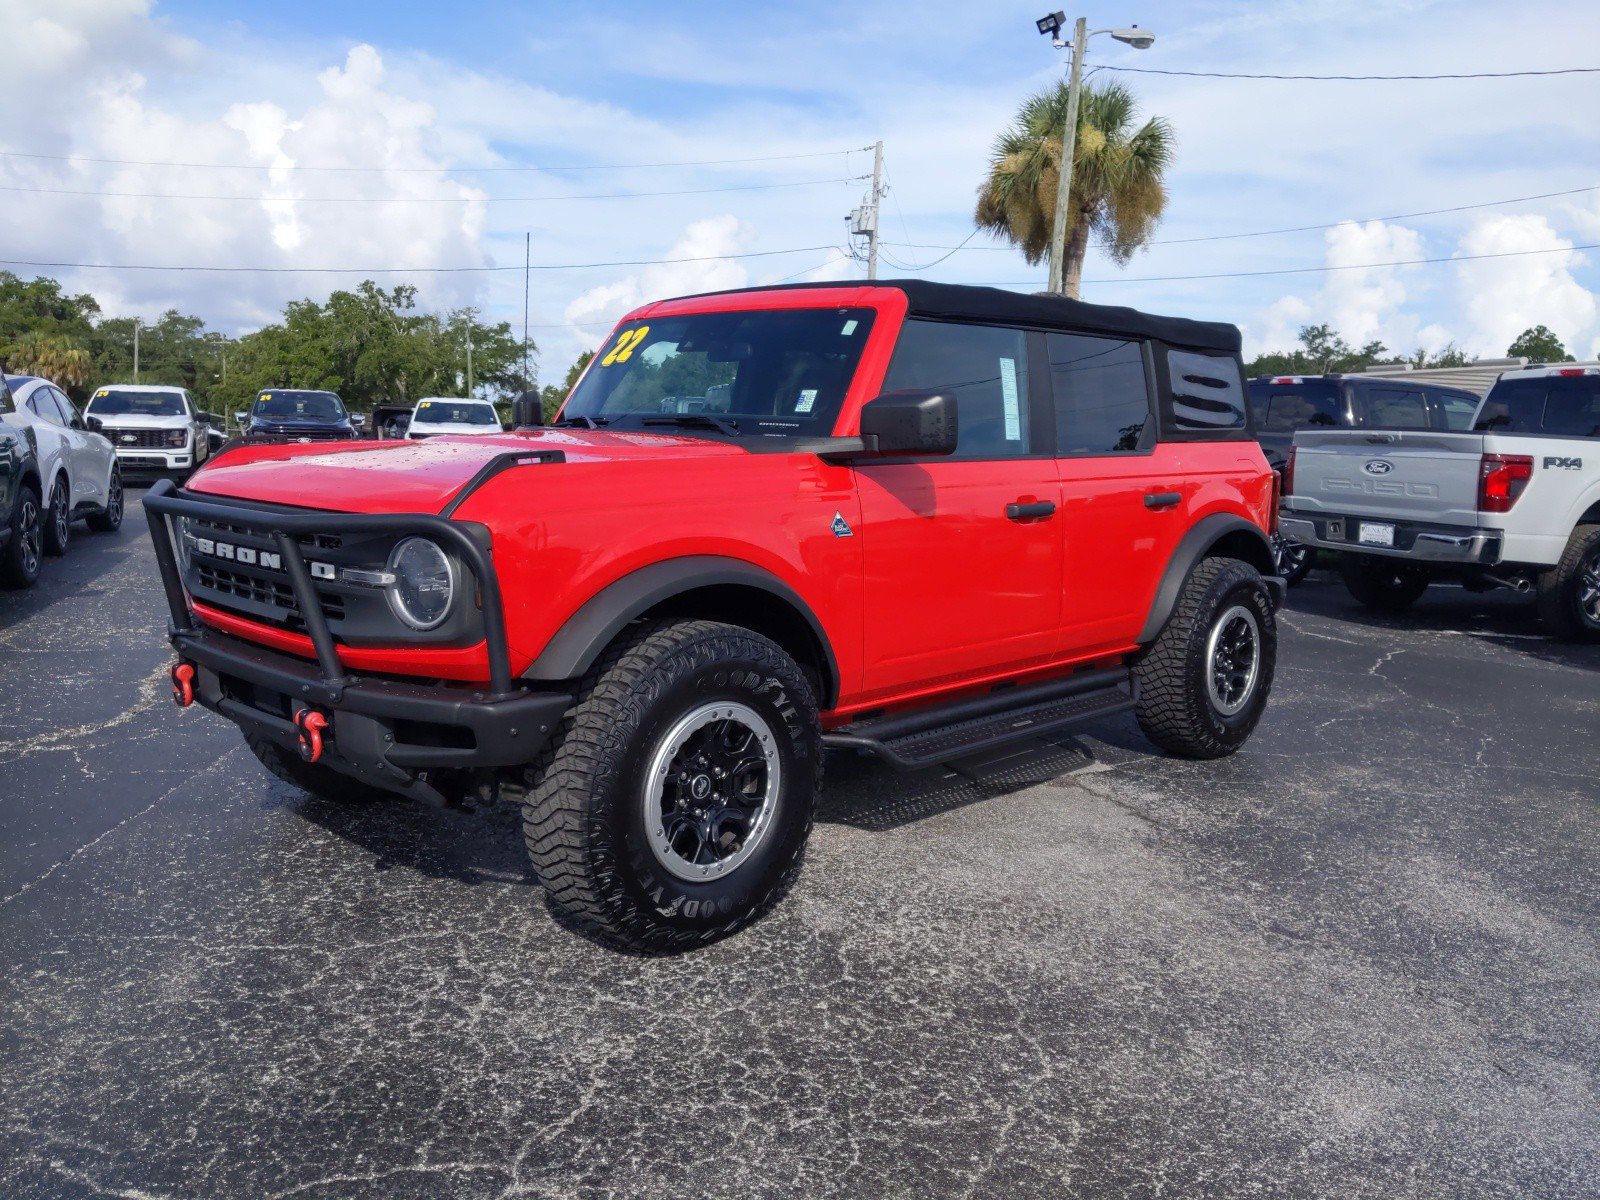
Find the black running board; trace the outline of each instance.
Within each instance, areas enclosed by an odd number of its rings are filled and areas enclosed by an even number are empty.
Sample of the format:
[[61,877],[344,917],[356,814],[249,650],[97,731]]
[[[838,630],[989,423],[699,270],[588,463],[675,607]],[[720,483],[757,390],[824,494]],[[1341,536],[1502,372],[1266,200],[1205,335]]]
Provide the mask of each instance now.
[[947,704],[861,720],[826,733],[822,741],[829,748],[866,750],[899,769],[911,770],[971,755],[1044,733],[1058,731],[1129,710],[1137,701],[1137,685],[1126,668],[1082,672],[1061,680],[1009,688]]

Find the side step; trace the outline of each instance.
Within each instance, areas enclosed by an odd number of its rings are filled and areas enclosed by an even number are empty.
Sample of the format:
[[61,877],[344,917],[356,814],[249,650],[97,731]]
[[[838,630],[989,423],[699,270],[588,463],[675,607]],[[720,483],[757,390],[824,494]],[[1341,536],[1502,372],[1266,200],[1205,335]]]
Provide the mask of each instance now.
[[914,769],[970,755],[1045,732],[1057,731],[1134,708],[1138,689],[1127,668],[1120,668],[1078,673],[1065,679],[1012,688],[929,708],[865,719],[824,734],[825,747],[866,750],[899,769]]

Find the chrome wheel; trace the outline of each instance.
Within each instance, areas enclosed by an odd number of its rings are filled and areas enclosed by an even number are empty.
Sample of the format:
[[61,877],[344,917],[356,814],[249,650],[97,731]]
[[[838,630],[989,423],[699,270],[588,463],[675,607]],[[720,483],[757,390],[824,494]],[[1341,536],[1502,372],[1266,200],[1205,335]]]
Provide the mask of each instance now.
[[1223,612],[1213,624],[1206,643],[1207,682],[1210,701],[1221,716],[1234,716],[1247,706],[1254,692],[1260,669],[1261,639],[1257,617],[1251,609],[1243,605],[1234,605]]
[[24,491],[21,501],[19,531],[21,562],[24,574],[31,579],[39,570],[42,551],[40,509],[31,491]]
[[705,881],[727,875],[747,860],[763,842],[772,827],[781,784],[781,768],[776,739],[767,721],[744,704],[725,701],[699,705],[675,723],[657,745],[644,780],[643,813],[648,841],[659,863],[679,879]]
[[1597,550],[1580,569],[1577,591],[1577,601],[1580,615],[1586,624],[1595,629],[1600,629],[1600,550]]

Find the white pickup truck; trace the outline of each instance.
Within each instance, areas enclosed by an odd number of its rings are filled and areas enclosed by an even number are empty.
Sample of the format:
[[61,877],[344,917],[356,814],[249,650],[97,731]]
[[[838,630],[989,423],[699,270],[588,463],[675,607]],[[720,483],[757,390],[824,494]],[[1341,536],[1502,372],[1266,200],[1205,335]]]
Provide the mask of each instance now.
[[1502,586],[1536,593],[1541,619],[1553,634],[1571,640],[1600,640],[1600,364],[1563,364],[1509,371],[1500,377],[1475,413],[1471,432],[1373,429],[1296,431],[1286,473],[1280,529],[1285,537],[1339,553],[1346,585],[1357,599],[1377,611],[1402,612],[1436,579],[1455,579],[1476,590]]

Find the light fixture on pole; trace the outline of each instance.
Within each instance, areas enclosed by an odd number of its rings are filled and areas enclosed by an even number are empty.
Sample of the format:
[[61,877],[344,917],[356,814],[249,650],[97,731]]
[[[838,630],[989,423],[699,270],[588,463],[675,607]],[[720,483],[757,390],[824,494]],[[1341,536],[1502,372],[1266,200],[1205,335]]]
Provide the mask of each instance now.
[[[1063,135],[1057,200],[1050,245],[1048,290],[1059,295],[1064,292],[1064,267],[1068,212],[1074,163],[1076,135],[1081,94],[1083,61],[1089,37],[1104,34],[1135,49],[1147,49],[1155,42],[1155,34],[1138,26],[1088,31],[1086,19],[1081,17],[1075,22],[1070,69],[1068,107]],[[1053,46],[1064,49],[1067,45],[1060,36],[1066,20],[1064,12],[1055,12],[1035,21],[1040,35],[1051,37]]]

